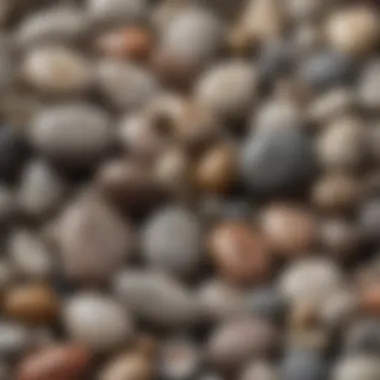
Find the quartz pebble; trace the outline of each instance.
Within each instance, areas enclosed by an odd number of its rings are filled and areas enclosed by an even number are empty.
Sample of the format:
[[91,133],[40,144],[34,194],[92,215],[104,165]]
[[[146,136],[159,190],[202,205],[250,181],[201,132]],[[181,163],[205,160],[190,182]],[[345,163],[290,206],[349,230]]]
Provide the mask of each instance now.
[[94,351],[107,351],[125,345],[131,337],[133,330],[133,326],[131,318],[125,309],[119,303],[108,297],[93,293],[80,293],[67,301],[63,308],[63,320],[68,333],[73,340],[83,343]]

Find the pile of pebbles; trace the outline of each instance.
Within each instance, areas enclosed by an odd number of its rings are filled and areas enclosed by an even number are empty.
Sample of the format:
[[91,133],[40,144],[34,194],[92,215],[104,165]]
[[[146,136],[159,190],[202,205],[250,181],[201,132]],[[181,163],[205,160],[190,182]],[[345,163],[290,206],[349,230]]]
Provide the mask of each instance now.
[[0,246],[0,380],[380,380],[380,12],[379,1],[350,0],[3,0],[0,5]]

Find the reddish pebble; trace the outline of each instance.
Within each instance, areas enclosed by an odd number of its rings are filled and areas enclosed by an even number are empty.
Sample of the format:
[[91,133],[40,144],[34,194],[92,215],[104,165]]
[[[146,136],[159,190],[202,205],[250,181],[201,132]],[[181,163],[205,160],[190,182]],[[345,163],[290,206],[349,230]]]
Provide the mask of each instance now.
[[231,282],[238,285],[246,285],[264,280],[269,274],[271,261],[266,249],[266,245],[258,232],[246,224],[238,222],[228,222],[218,226],[212,231],[208,241],[210,251],[214,260],[214,263],[222,277]]
[[31,354],[30,356],[22,360],[16,376],[16,380],[82,380],[90,363],[90,353],[85,349],[79,346],[73,345],[63,345],[49,348],[39,352]]
[[380,283],[375,283],[363,289],[361,293],[361,309],[365,312],[372,315],[379,317],[380,317]]

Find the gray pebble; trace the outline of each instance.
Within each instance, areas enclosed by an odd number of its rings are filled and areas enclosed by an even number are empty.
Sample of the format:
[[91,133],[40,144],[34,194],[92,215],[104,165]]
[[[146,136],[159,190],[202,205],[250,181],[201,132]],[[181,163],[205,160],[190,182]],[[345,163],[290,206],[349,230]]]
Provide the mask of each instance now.
[[353,80],[354,70],[353,64],[349,57],[333,51],[329,51],[316,54],[305,61],[301,66],[299,76],[304,82],[314,89],[319,90],[324,90],[339,85],[348,84]]
[[11,220],[14,215],[15,217],[15,214],[18,208],[17,206],[17,202],[16,198],[10,189],[7,188],[3,186],[0,186],[0,223],[5,223]]
[[29,137],[32,144],[38,151],[52,159],[74,167],[82,167],[94,164],[102,155],[110,145],[112,138],[112,131],[109,124],[108,116],[101,110],[89,104],[81,103],[74,104],[62,104],[46,109],[37,115],[32,124]]
[[32,337],[28,328],[21,325],[3,321],[0,324],[0,357],[5,358],[13,357],[23,353],[31,346],[32,342]]
[[380,233],[380,199],[375,199],[367,201],[363,204],[360,210],[359,225],[363,235],[366,240],[373,241],[379,241]]
[[24,229],[19,229],[14,231],[9,238],[8,247],[8,255],[15,271],[22,275],[33,278],[45,278],[52,274],[53,270],[53,256],[39,236],[32,232]]
[[360,320],[354,323],[346,332],[344,341],[346,350],[350,353],[361,354],[369,354],[380,355],[380,321],[373,319],[363,319],[365,320]]
[[259,361],[256,360],[249,363],[244,368],[238,379],[241,380],[278,380],[279,378],[277,369],[272,365],[269,362]]
[[378,59],[368,63],[365,67],[359,83],[358,93],[360,102],[366,109],[374,111],[378,111],[380,108],[380,95],[378,90],[380,86],[380,60]]
[[71,338],[86,345],[95,351],[105,352],[119,347],[125,344],[131,339],[133,332],[133,324],[130,316],[124,308],[116,301],[111,298],[95,293],[78,293],[66,301],[63,310],[63,322],[67,332]]
[[377,356],[357,355],[349,356],[339,359],[333,371],[332,380],[376,380],[380,378],[380,363]]
[[183,208],[172,206],[160,210],[150,218],[143,232],[142,240],[143,250],[143,255],[148,265],[154,268],[165,270],[177,275],[184,276],[196,273],[199,269],[202,259],[202,232],[200,223],[197,217],[192,213]]
[[64,271],[67,277],[79,280],[100,281],[107,280],[129,257],[133,246],[131,229],[100,196],[86,192],[73,201],[66,209],[58,222],[57,235]]
[[139,270],[125,270],[115,279],[114,286],[116,294],[132,312],[142,319],[159,326],[172,328],[188,326],[198,322],[203,318],[203,312],[196,296],[174,279],[162,273]]
[[296,379],[303,380],[322,380],[326,379],[328,367],[321,357],[318,352],[308,351],[295,351],[288,354],[285,358],[281,366],[280,375],[282,380],[292,380]]
[[309,138],[301,131],[295,128],[288,128],[281,129],[277,128],[253,135],[246,141],[242,147],[240,157],[240,168],[244,181],[253,191],[257,191],[263,193],[269,193],[293,189],[306,183],[311,177],[314,172],[314,157],[312,144]]

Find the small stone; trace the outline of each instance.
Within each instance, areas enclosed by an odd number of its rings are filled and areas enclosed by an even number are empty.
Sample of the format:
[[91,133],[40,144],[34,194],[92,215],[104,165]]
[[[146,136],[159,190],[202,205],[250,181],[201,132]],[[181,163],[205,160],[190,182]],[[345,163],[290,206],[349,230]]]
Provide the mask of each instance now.
[[83,103],[73,103],[71,104],[62,104],[54,106],[43,111],[37,115],[32,124],[29,136],[32,145],[41,153],[54,160],[69,166],[83,168],[81,167],[92,165],[102,156],[110,145],[112,138],[112,130],[110,127],[108,117],[103,111],[91,105]]
[[96,72],[97,82],[100,90],[112,106],[125,110],[133,110],[140,109],[149,103],[157,93],[158,89],[158,85],[155,78],[150,71],[148,71],[142,67],[129,62],[114,61],[109,59],[106,59],[99,62]]
[[360,181],[352,176],[333,172],[317,180],[312,190],[312,202],[322,211],[335,214],[345,213],[355,209],[361,198],[362,194],[362,190]]
[[243,294],[240,290],[233,287],[229,284],[225,283],[218,279],[210,279],[201,285],[199,292],[199,297],[206,313],[212,320],[219,320],[232,319],[242,314],[244,310],[244,299]]
[[317,352],[309,351],[296,351],[292,352],[286,356],[281,366],[280,373],[281,379],[286,380],[300,379],[315,380],[322,380],[326,378],[328,368],[326,364]]
[[[317,0],[285,0],[285,7],[287,14],[295,20],[300,22],[304,20],[308,20],[316,18],[322,14],[330,4],[326,4]],[[336,1],[334,0],[331,2],[333,3]]]
[[195,179],[200,189],[206,192],[217,193],[222,193],[228,190],[233,184],[236,179],[236,153],[232,146],[225,145],[219,145],[205,152],[199,161],[195,170]]
[[279,337],[277,331],[271,324],[264,320],[256,319],[238,319],[233,321],[227,322],[219,326],[213,333],[208,344],[207,352],[208,357],[211,362],[217,369],[228,370],[237,369],[249,359],[256,356],[266,356],[273,352],[277,346]]
[[58,315],[60,306],[57,294],[47,285],[37,283],[33,284],[21,285],[12,287],[5,293],[3,303],[4,313],[11,318],[32,325],[49,324],[55,321]]
[[316,149],[319,161],[328,169],[335,169],[345,171],[351,171],[357,169],[364,162],[367,155],[368,148],[367,143],[367,131],[365,126],[362,121],[356,118],[344,116],[332,122],[320,135],[316,141]]
[[22,212],[28,215],[39,219],[43,217],[49,216],[58,209],[62,202],[66,193],[67,187],[64,181],[55,170],[43,161],[31,161],[26,166],[22,172],[20,185],[18,195],[18,202]]
[[275,368],[270,364],[266,362],[258,361],[253,361],[245,366],[238,380],[278,380],[279,377]]
[[380,375],[380,364],[376,356],[366,355],[361,354],[357,355],[352,355],[345,357],[340,358],[336,364],[332,374],[332,380],[370,380],[378,378]]
[[359,354],[367,354],[380,355],[380,322],[375,319],[364,319],[357,322],[351,325],[346,332],[344,342],[344,346],[346,350],[350,353]]
[[169,207],[159,211],[154,215],[150,219],[143,232],[143,255],[148,265],[154,268],[165,270],[171,273],[184,276],[196,273],[199,269],[202,259],[202,234],[200,222],[196,216],[187,210],[177,207]]
[[[17,357],[21,354],[25,353],[32,345],[32,335],[29,329],[22,325],[12,322],[4,322],[4,321],[0,323],[0,354],[2,358],[12,358]],[[1,375],[0,378],[2,380]]]
[[338,11],[329,17],[326,24],[326,34],[330,44],[335,49],[342,52],[354,55],[361,55],[369,53],[377,48],[380,38],[380,26],[378,13],[370,7],[358,5]]
[[360,293],[360,306],[364,313],[375,316],[380,316],[380,284],[375,283],[371,286],[366,286]]
[[105,281],[129,258],[133,245],[133,237],[131,229],[100,196],[90,193],[85,193],[72,202],[66,209],[58,223],[58,240],[65,274],[70,278],[82,281]]
[[256,98],[257,76],[255,70],[252,66],[240,61],[228,61],[223,63],[213,66],[201,77],[196,89],[196,97],[199,103],[210,109],[217,117],[231,119],[239,119],[245,116],[252,106]]
[[18,209],[16,198],[10,189],[0,185],[0,224],[3,224],[9,222],[15,215]]
[[55,380],[62,379],[78,380],[83,379],[88,369],[91,360],[90,353],[85,349],[79,346],[72,344],[67,344],[65,345],[53,346],[32,354],[24,358],[19,365],[16,378],[18,380]]
[[380,83],[380,60],[376,59],[370,61],[364,68],[360,79],[358,91],[359,98],[360,104],[370,111],[377,111],[380,107],[380,96],[378,90]]
[[334,290],[339,289],[342,283],[342,275],[339,269],[334,262],[325,258],[316,258],[306,258],[292,264],[286,268],[279,278],[278,285],[279,292],[289,299],[292,303],[298,303],[305,302],[317,306],[324,302],[331,294]]
[[106,352],[113,349],[118,348],[125,344],[130,340],[133,333],[133,326],[131,318],[125,309],[116,301],[109,297],[94,293],[79,293],[68,299],[65,304],[63,310],[63,319],[65,328],[70,337],[74,340],[86,345],[95,351]]
[[297,189],[297,190],[310,180],[314,172],[315,166],[315,162],[312,143],[308,136],[301,131],[295,128],[287,128],[279,129],[275,128],[261,133],[254,134],[249,138],[244,143],[241,149],[240,160],[240,170],[245,184],[253,191],[264,193],[272,193]]
[[146,27],[133,26],[112,30],[101,35],[95,42],[97,49],[104,54],[110,57],[121,58],[126,58],[138,61],[148,59],[154,44],[154,40],[150,31]]
[[114,280],[114,289],[117,296],[121,299],[128,309],[142,319],[146,321],[162,327],[170,328],[191,326],[200,322],[203,318],[203,311],[199,301],[193,293],[173,278],[165,274],[140,270],[125,270]]
[[98,380],[150,380],[154,379],[154,372],[153,363],[148,359],[142,355],[132,353],[130,354],[123,355],[109,362],[105,367],[100,373]]
[[340,85],[349,84],[353,81],[354,65],[350,57],[338,52],[332,51],[322,51],[324,52],[314,54],[301,65],[299,75],[302,81],[315,90],[325,90]]
[[20,26],[16,35],[18,44],[19,44],[23,47],[28,47],[39,44],[44,44],[54,42],[70,42],[75,40],[84,36],[88,28],[87,17],[81,9],[69,6],[63,6],[59,5],[50,9],[46,9],[33,13],[24,20]]
[[379,225],[380,217],[380,202],[377,198],[372,200],[369,200],[363,204],[360,210],[359,225],[364,237],[367,241],[373,241],[377,242],[379,239],[380,223]]
[[84,91],[90,87],[92,80],[92,71],[89,62],[83,57],[74,51],[64,47],[56,46],[43,46],[35,48],[28,52],[23,65],[23,73],[26,81],[38,90],[45,92],[56,94],[70,94]]
[[265,280],[269,276],[271,268],[271,258],[268,253],[262,237],[252,228],[248,225],[241,222],[226,222],[216,226],[210,233],[208,240],[208,245],[213,261],[214,265],[221,276],[228,281],[237,285],[247,285]]
[[8,254],[16,272],[22,275],[34,278],[45,278],[51,275],[53,271],[53,257],[40,237],[36,234],[30,231],[23,229],[19,229],[14,231],[9,238],[8,247]]
[[201,367],[201,354],[199,348],[191,340],[184,338],[174,338],[163,342],[158,353],[158,377],[168,380],[183,380],[193,378],[199,371]]
[[313,214],[309,211],[300,207],[284,204],[274,204],[263,211],[261,219],[261,227],[270,247],[276,252],[281,253],[287,257],[291,258],[306,254],[312,249],[317,237],[317,221]]
[[142,20],[146,14],[147,8],[147,0],[87,0],[87,11],[91,18],[95,21],[102,24],[110,24],[132,22]]
[[161,48],[163,51],[186,60],[187,62],[196,67],[201,67],[212,59],[220,48],[223,41],[223,25],[220,19],[215,16],[214,12],[209,11],[198,6],[188,6],[177,12],[163,29],[161,37]]

